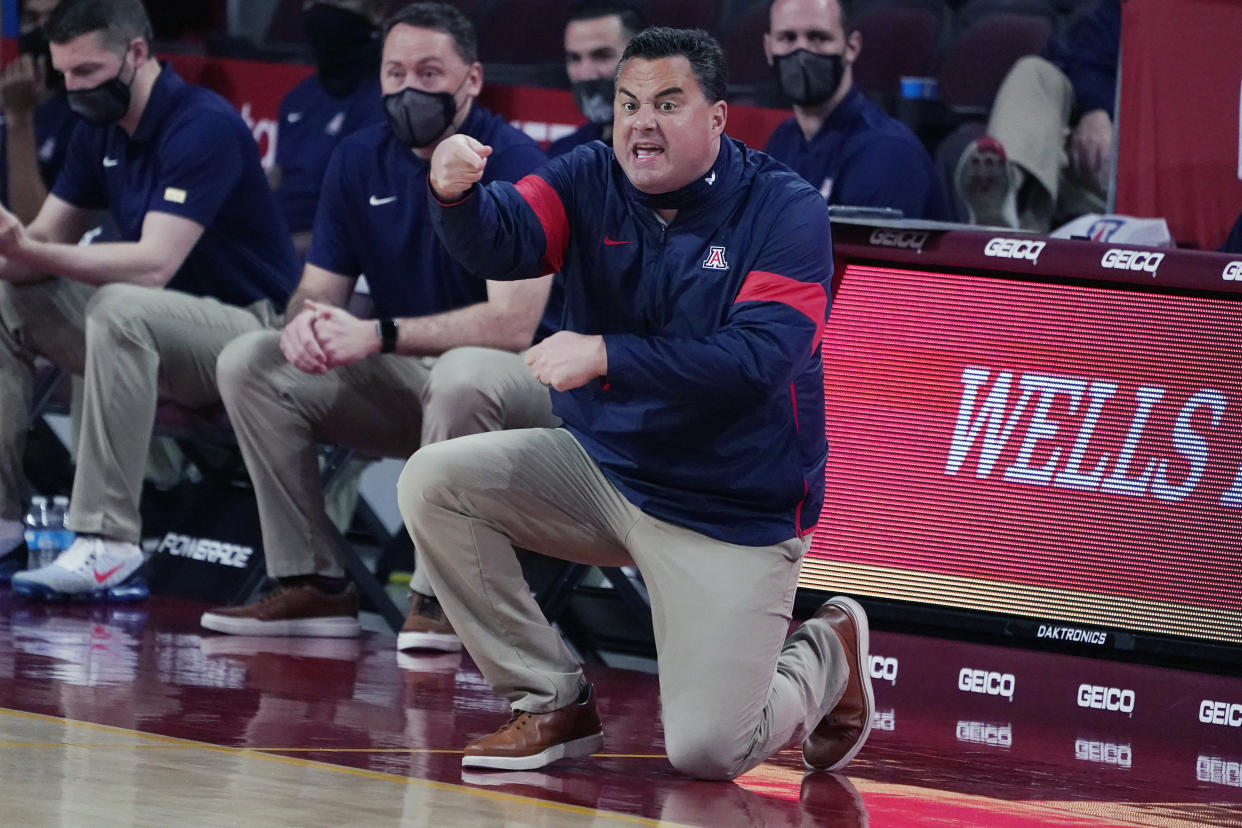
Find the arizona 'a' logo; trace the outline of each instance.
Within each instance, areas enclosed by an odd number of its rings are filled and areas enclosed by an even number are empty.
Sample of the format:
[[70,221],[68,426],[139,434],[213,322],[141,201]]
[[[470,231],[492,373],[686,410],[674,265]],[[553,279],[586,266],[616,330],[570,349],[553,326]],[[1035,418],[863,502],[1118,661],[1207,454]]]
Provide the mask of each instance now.
[[728,270],[729,266],[725,258],[725,248],[721,246],[711,246],[706,259],[701,266],[706,269],[723,270]]

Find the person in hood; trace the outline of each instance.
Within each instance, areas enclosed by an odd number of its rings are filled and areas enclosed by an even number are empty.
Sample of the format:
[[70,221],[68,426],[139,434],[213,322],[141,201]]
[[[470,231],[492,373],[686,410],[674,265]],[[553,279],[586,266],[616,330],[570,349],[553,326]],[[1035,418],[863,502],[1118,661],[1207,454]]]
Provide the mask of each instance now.
[[927,150],[906,126],[886,114],[853,85],[853,67],[863,50],[862,32],[851,28],[847,0],[774,0],[770,6],[770,29],[764,36],[764,50],[782,94],[792,102],[794,116],[776,127],[764,150],[795,170],[825,197],[830,205],[878,207],[899,209],[905,218],[952,220],[951,207]]
[[647,25],[645,15],[635,4],[621,0],[585,0],[573,4],[569,9],[564,34],[566,69],[575,103],[587,122],[573,132],[554,141],[548,148],[548,157],[557,157],[582,144],[598,140],[609,146],[612,142],[613,104],[617,66],[621,55],[630,39]]
[[304,6],[303,17],[306,38],[317,72],[291,89],[279,106],[275,164],[268,173],[282,214],[293,235],[295,248],[304,255],[310,244],[311,232],[323,176],[333,151],[345,136],[384,119],[379,90],[380,26],[385,10],[385,0],[314,0]]

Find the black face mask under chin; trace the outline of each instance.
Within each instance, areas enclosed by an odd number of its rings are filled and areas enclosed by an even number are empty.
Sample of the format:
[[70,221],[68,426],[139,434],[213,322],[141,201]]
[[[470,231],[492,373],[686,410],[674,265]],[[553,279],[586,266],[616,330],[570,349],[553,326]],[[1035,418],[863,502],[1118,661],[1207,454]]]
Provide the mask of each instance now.
[[119,76],[126,66],[124,60],[116,76],[90,89],[67,91],[67,101],[70,109],[90,125],[100,127],[112,124],[123,118],[129,108],[131,96],[131,85],[136,74],[135,68],[128,83],[121,81]]
[[305,34],[315,62],[320,82],[330,94],[341,97],[350,93],[366,75],[377,70],[380,46],[378,28],[364,15],[330,5],[314,3],[303,14]]
[[844,72],[844,62],[842,54],[820,54],[803,49],[799,49],[790,53],[773,57],[773,70],[781,92],[794,103],[800,105],[813,105],[822,103],[832,98],[841,84]]
[[572,82],[571,88],[575,104],[590,123],[599,125],[611,123],[614,119],[613,106],[615,94],[615,82],[611,77]]
[[457,112],[455,93],[444,92],[432,93],[408,87],[396,93],[385,95],[383,100],[386,117],[389,125],[399,142],[413,149],[423,148],[431,145],[450,127]]

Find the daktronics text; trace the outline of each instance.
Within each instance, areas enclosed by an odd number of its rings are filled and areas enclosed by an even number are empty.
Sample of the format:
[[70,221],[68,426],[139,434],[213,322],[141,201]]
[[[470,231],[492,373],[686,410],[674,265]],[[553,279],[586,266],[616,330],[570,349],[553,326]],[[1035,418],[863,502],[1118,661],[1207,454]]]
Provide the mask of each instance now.
[[[1172,503],[1184,500],[1199,486],[1210,458],[1208,436],[1220,425],[1230,401],[1217,388],[1201,388],[1183,398],[1173,398],[1165,387],[1143,384],[1123,394],[1117,381],[1006,370],[970,366],[960,372],[961,395],[944,471],[950,477],[961,473],[968,457],[977,450],[974,477],[987,480],[997,471],[998,460],[1010,445],[1017,449],[999,475],[1008,482],[1154,499]],[[1156,413],[1169,414],[1177,412],[1173,419],[1170,443],[1173,456],[1141,456],[1140,447],[1156,439],[1147,433]],[[1109,451],[1095,445],[1096,430],[1106,415],[1129,420],[1122,440]],[[1217,496],[1222,507],[1242,508],[1242,468],[1235,469],[1227,489]]]

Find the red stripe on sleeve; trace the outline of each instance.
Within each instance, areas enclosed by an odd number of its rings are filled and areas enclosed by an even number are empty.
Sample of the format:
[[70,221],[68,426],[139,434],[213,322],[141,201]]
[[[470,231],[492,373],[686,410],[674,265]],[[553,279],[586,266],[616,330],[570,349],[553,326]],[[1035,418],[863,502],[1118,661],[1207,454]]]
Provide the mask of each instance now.
[[818,347],[824,330],[827,305],[827,294],[822,284],[803,282],[771,272],[751,271],[747,276],[736,298],[735,303],[746,301],[778,302],[786,305],[808,317],[816,326],[816,333],[812,345],[812,352]]
[[548,182],[533,174],[529,174],[515,184],[518,192],[533,210],[539,220],[545,235],[546,247],[543,260],[552,272],[558,272],[562,269],[564,254],[569,238],[569,225],[564,206],[559,196]]

